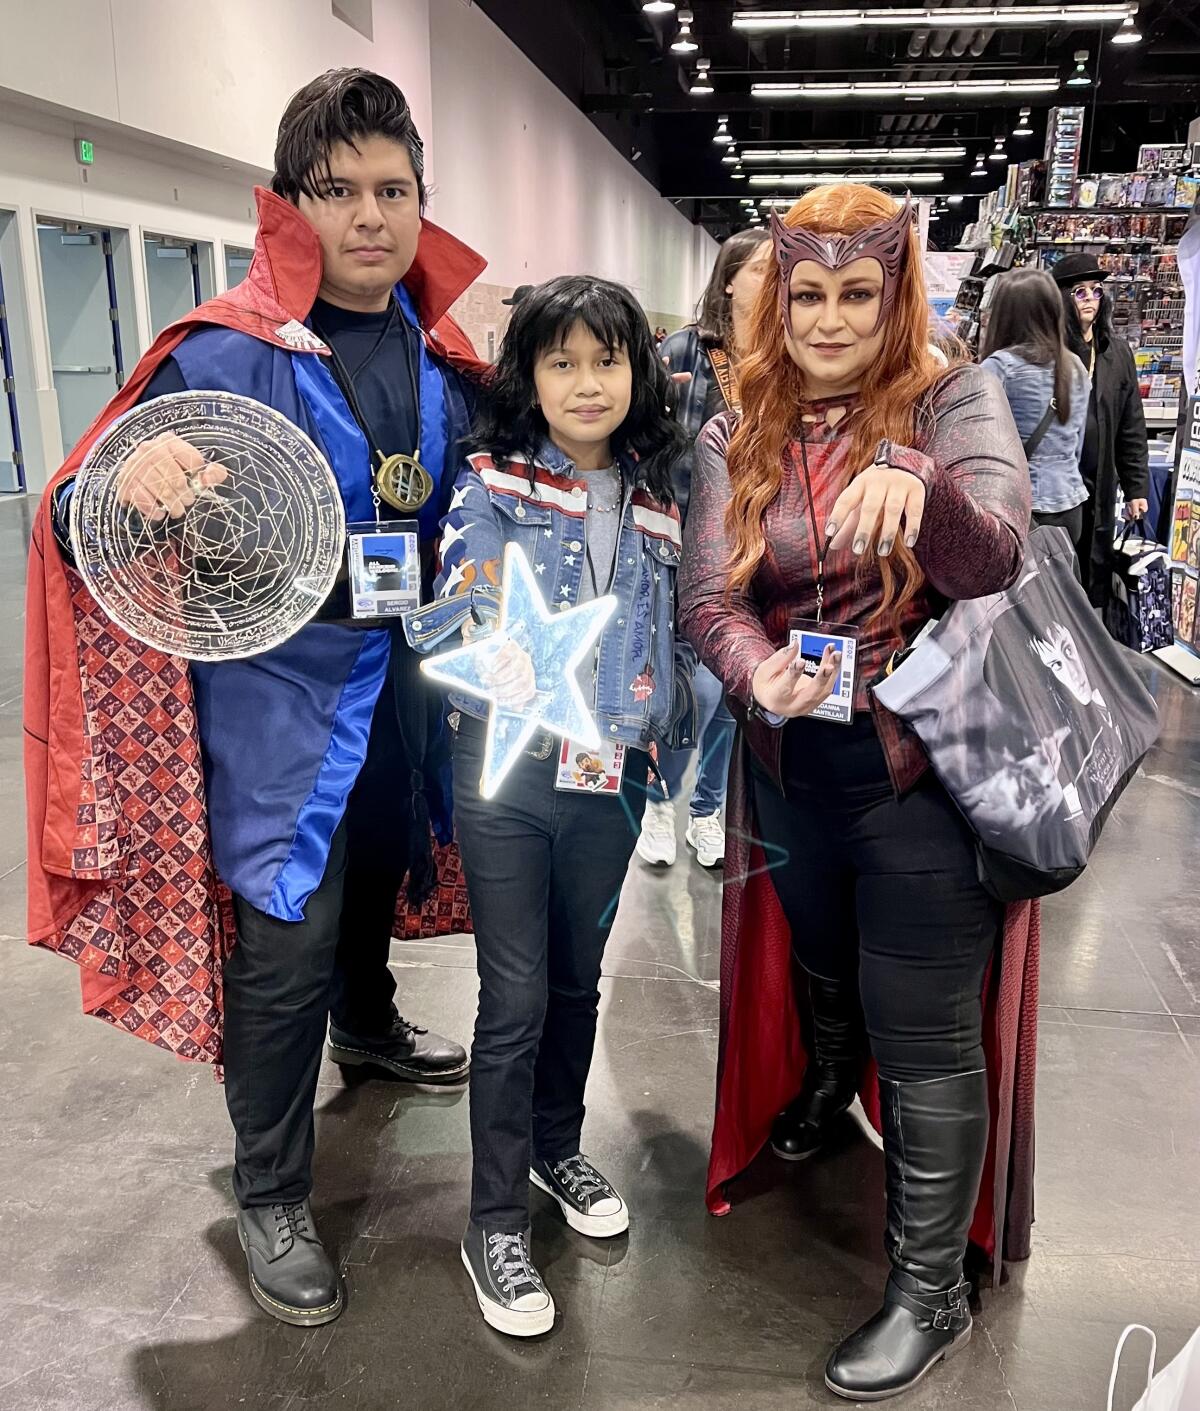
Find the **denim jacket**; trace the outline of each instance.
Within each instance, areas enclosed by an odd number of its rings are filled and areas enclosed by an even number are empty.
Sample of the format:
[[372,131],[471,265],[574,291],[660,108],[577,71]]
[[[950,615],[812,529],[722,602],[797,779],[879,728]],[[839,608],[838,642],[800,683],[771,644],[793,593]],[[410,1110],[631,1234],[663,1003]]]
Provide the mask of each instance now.
[[[488,454],[472,454],[460,474],[443,527],[440,570],[434,588],[434,602],[408,615],[404,624],[410,643],[418,652],[431,652],[473,618],[486,622],[498,617],[501,563],[506,544],[517,543],[526,553],[547,602],[564,609],[577,603],[585,569],[587,484],[564,453],[546,439],[533,465],[515,457],[501,468]],[[594,710],[602,736],[645,750],[653,740],[684,747],[695,738],[694,652],[675,636],[675,582],[682,549],[679,510],[659,503],[637,482],[631,461],[621,464],[624,495],[613,591],[619,604],[601,635]],[[452,707],[482,719],[488,711],[485,702],[451,693]]]
[[[1080,470],[1091,387],[1087,372],[1072,354],[1071,409],[1065,424],[1054,417],[1028,462],[1034,513],[1054,514],[1068,511],[1090,498]],[[1015,424],[1023,442],[1028,442],[1045,414],[1054,390],[1054,367],[1032,363],[1014,348],[995,351],[980,366],[999,379],[1009,402]]]

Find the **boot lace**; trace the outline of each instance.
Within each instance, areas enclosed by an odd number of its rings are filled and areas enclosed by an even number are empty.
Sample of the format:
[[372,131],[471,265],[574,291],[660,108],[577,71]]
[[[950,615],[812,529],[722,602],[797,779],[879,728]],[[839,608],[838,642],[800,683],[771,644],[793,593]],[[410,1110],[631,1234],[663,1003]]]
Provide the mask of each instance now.
[[522,1288],[531,1288],[539,1292],[545,1292],[540,1276],[534,1266],[523,1234],[496,1233],[489,1236],[487,1241],[489,1257],[498,1282],[507,1294],[513,1295]]
[[277,1232],[281,1236],[285,1234],[293,1238],[299,1237],[310,1232],[307,1213],[303,1203],[281,1203],[272,1206]]

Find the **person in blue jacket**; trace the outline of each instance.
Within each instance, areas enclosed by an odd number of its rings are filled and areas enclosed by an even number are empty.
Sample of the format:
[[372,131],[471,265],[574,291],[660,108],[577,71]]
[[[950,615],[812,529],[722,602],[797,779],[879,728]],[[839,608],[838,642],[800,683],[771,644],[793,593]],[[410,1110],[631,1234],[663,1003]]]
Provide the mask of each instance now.
[[[225,1095],[237,1139],[233,1183],[252,1296],[271,1316],[300,1327],[329,1322],[343,1309],[341,1276],[318,1236],[310,1206],[314,1136],[313,1106],[327,1024],[333,1061],[420,1083],[462,1083],[469,1069],[464,1048],[399,1015],[388,959],[398,893],[407,875],[410,894],[429,886],[432,832],[449,841],[448,756],[439,707],[415,679],[415,660],[398,626],[353,621],[344,580],[315,619],[282,645],[256,657],[190,666],[206,780],[208,830],[218,875],[232,891],[238,939],[223,969]],[[450,494],[459,441],[469,428],[475,354],[446,311],[484,267],[480,257],[424,219],[423,148],[404,94],[388,79],[359,69],[324,73],[292,97],[279,128],[272,192],[258,192],[260,228],[248,280],[163,334],[134,374],[148,399],[191,388],[231,392],[259,400],[287,416],[321,447],[335,472],[349,523],[374,521],[382,464],[395,455],[416,455],[428,473],[426,502],[414,507],[431,588],[434,542]],[[177,438],[136,447],[124,466],[118,494],[152,521],[186,514],[202,485],[221,478],[185,440]],[[68,552],[67,515],[73,479],[56,489],[55,535]]]
[[[581,1151],[584,1096],[596,1032],[601,962],[646,796],[652,745],[689,742],[696,712],[691,683],[694,655],[675,641],[675,581],[680,559],[680,519],[672,491],[672,465],[689,440],[667,409],[672,387],[641,309],[626,288],[590,276],[567,276],[535,288],[516,305],[474,439],[444,526],[436,603],[409,617],[410,639],[427,652],[463,628],[467,637],[489,630],[497,614],[501,561],[509,544],[523,549],[546,602],[565,608],[612,593],[617,604],[578,678],[604,742],[598,751],[546,735],[527,748],[492,799],[480,796],[487,704],[453,694],[455,817],[474,921],[480,990],[471,1072],[472,1191],[462,1255],[487,1324],[514,1337],[545,1333],[555,1321],[554,1302],[532,1260],[529,1244],[531,1183],[551,1197],[574,1230],[601,1239],[625,1232],[630,1217],[623,1196]],[[493,683],[505,705],[521,706],[538,687],[529,655],[512,641],[498,655]]]

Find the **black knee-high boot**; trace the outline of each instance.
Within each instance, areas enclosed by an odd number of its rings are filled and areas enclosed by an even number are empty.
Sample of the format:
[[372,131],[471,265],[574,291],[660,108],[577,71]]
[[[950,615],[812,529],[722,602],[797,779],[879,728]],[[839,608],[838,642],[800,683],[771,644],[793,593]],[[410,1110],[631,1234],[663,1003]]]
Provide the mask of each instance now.
[[887,1217],[885,1244],[892,1267],[881,1311],[835,1350],[826,1368],[826,1386],[840,1396],[859,1401],[883,1400],[911,1388],[940,1360],[966,1344],[973,1326],[961,1268],[987,1146],[988,1108],[986,1072],[981,1071],[933,1081],[903,1084],[881,1080],[881,1102],[886,1159]]
[[809,975],[809,989],[812,1013],[812,1052],[799,1095],[774,1121],[771,1137],[772,1149],[782,1158],[797,1162],[816,1153],[827,1137],[830,1124],[849,1107],[857,1091],[863,1060],[864,1028],[857,980],[831,980]]

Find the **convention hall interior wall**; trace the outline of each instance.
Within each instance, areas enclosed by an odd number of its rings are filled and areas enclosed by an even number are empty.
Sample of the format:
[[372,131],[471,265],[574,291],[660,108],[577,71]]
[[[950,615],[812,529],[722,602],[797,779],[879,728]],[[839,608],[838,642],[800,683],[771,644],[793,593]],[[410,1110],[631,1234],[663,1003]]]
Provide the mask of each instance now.
[[[629,282],[655,322],[675,327],[690,314],[715,249],[709,237],[666,203],[480,11],[457,0],[255,0],[209,0],[202,13],[178,0],[57,0],[53,6],[0,0],[0,275],[4,279],[28,487],[37,491],[57,464],[81,414],[63,404],[77,395],[79,373],[61,374],[62,364],[88,355],[63,352],[62,338],[72,310],[53,307],[58,277],[48,280],[46,221],[79,222],[85,229],[111,230],[125,369],[152,340],[155,327],[148,234],[196,242],[207,270],[201,285],[222,290],[237,277],[235,259],[253,236],[252,185],[269,175],[275,127],[288,96],[326,66],[363,65],[391,75],[408,94],[426,143],[433,218],[475,246],[490,262],[482,280],[455,310],[483,353],[499,339],[508,311],[499,301],[516,286],[567,271],[590,270]],[[87,169],[76,161],[75,138],[92,139],[96,161]]]

